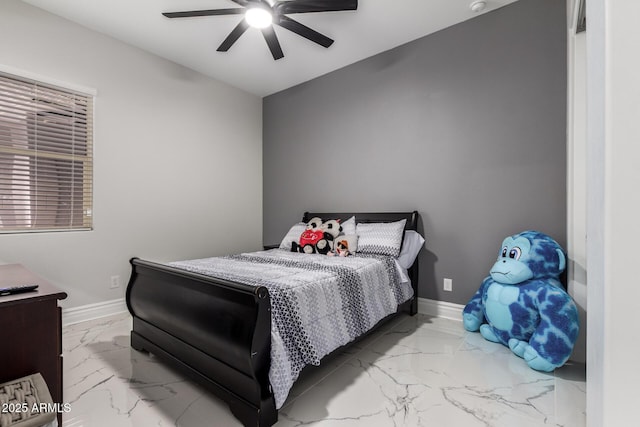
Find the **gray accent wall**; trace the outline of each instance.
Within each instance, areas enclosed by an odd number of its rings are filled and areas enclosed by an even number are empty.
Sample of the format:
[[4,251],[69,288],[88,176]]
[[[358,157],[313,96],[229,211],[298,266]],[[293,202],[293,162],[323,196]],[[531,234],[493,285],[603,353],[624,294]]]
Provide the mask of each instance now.
[[[555,0],[522,0],[263,99],[263,243],[278,243],[291,225],[300,219],[304,211],[370,211],[419,210],[426,245],[420,256],[419,297],[464,304],[474,294],[495,260],[504,237],[528,229],[542,230],[566,245],[566,2]],[[453,292],[442,291],[443,278],[453,279]]]

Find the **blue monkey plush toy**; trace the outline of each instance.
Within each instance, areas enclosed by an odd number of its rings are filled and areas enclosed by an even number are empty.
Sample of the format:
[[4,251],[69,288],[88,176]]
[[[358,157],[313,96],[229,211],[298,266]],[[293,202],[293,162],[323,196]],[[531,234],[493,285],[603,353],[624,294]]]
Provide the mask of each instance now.
[[579,321],[576,305],[558,280],[566,265],[565,253],[556,241],[541,232],[525,231],[505,239],[496,262],[476,293],[463,310],[463,323],[466,330],[474,332],[479,330],[484,339],[507,346],[518,356],[524,359],[532,369],[549,372],[563,365],[571,355],[579,330]]

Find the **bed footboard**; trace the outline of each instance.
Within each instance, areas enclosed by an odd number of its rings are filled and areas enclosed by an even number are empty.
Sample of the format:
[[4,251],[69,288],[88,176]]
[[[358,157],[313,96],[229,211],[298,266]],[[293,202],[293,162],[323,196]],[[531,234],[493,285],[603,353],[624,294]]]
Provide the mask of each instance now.
[[277,420],[277,413],[268,378],[270,363],[270,333],[271,319],[269,293],[266,288],[249,286],[189,272],[164,265],[131,258],[132,272],[126,294],[127,306],[133,317],[133,329],[131,333],[131,344],[134,349],[151,352],[206,386],[219,397],[228,403],[235,416],[246,426],[272,426]]

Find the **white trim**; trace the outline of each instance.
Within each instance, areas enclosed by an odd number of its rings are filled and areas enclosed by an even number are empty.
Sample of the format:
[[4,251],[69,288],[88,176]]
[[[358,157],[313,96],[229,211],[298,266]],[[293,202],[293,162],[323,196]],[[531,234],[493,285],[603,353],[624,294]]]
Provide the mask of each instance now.
[[123,298],[113,300],[65,309],[62,310],[62,324],[65,326],[81,322],[121,313],[126,312],[127,310],[125,299]]
[[464,305],[442,301],[438,301],[419,297],[418,300],[418,313],[459,321],[462,321],[462,312],[464,308]]
[[96,89],[70,83],[54,79],[34,73],[9,66],[0,63],[0,72],[2,72],[29,79],[35,80],[39,82],[59,87],[59,88],[82,93],[91,96],[96,97],[98,93]]

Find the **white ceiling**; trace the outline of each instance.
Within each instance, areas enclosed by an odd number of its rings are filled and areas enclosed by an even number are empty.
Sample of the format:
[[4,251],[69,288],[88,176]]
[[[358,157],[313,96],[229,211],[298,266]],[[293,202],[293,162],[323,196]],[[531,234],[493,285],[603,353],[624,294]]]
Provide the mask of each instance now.
[[[447,27],[477,16],[469,7],[473,0],[359,0],[358,11],[314,13],[291,15],[294,19],[335,40],[334,44],[326,49],[278,26],[274,28],[286,57],[275,62],[259,30],[249,29],[226,53],[216,52],[217,48],[243,16],[239,15],[169,19],[162,16],[162,12],[240,7],[230,0],[22,0],[25,2],[190,68],[259,96],[265,96],[293,86]],[[486,13],[517,0],[487,0]]]

